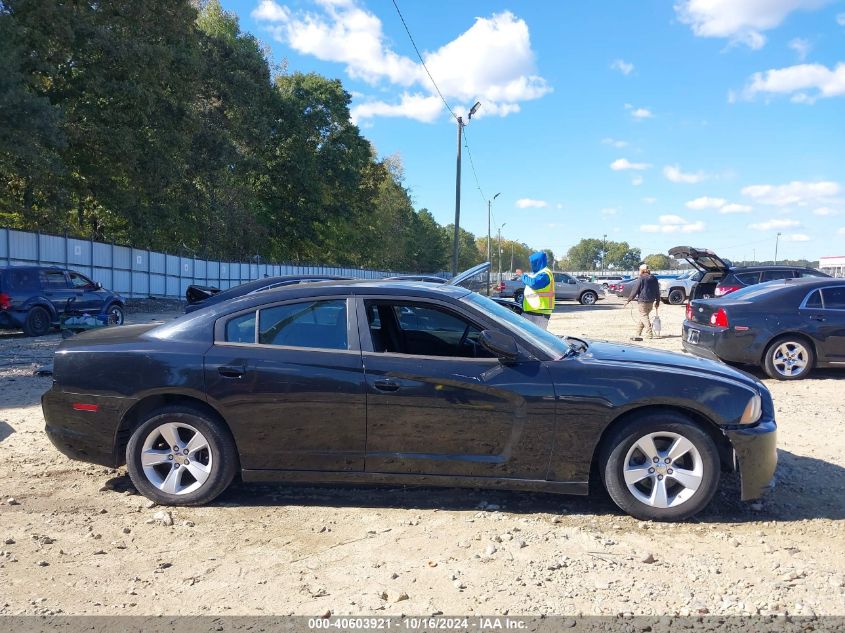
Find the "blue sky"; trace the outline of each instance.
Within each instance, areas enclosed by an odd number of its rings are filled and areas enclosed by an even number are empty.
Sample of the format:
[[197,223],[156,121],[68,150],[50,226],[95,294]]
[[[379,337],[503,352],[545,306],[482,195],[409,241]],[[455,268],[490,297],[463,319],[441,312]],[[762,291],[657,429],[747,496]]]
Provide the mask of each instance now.
[[[487,234],[487,199],[501,192],[493,207],[495,225],[506,223],[502,235],[562,254],[584,236],[627,241],[649,255],[682,243],[711,248],[730,259],[772,259],[776,234],[780,231],[779,258],[845,255],[845,0],[610,0],[602,2],[396,0],[435,81],[455,112],[462,115],[478,100],[483,105],[466,129],[480,192],[465,150],[461,226],[479,235]],[[391,0],[223,0],[224,7],[240,16],[241,26],[271,47],[274,61],[286,60],[290,71],[313,71],[342,80],[352,97],[353,117],[381,155],[401,154],[406,180],[417,208],[427,207],[442,224],[454,218],[456,126],[422,68]]]

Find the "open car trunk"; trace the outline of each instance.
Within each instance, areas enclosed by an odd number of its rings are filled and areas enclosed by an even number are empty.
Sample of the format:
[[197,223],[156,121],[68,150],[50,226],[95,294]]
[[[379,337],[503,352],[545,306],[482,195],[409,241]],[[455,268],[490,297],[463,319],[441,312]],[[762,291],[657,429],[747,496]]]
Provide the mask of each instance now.
[[721,258],[714,252],[708,249],[697,248],[688,246],[676,246],[668,251],[669,256],[681,260],[685,260],[695,269],[702,272],[702,278],[693,288],[689,300],[710,298],[715,296],[715,290],[719,282],[730,271],[731,263]]

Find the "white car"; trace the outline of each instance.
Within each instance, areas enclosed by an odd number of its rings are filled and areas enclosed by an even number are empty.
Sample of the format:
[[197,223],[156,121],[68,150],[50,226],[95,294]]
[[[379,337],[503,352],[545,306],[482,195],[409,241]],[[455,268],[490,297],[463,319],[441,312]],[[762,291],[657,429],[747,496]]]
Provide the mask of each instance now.
[[699,271],[691,270],[677,277],[669,278],[659,278],[659,282],[661,294],[661,299],[666,303],[677,305],[685,302],[688,298],[692,296],[693,290],[697,283],[701,280],[703,273]]

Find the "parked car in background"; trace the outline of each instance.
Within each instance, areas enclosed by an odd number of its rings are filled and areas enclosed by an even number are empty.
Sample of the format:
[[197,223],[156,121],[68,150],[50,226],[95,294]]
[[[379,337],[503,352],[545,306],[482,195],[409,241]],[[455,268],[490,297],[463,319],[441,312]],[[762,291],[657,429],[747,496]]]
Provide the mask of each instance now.
[[685,260],[697,270],[702,273],[701,278],[696,284],[689,298],[696,299],[724,296],[746,286],[780,279],[801,278],[806,277],[817,278],[821,277],[830,278],[827,274],[811,268],[781,265],[765,265],[745,267],[735,267],[728,261],[721,258],[711,250],[679,245],[669,250],[669,256]]
[[[554,272],[555,300],[575,300],[584,305],[593,305],[597,300],[605,298],[605,289],[598,283],[582,281],[566,273]],[[504,280],[498,285],[499,297],[506,298],[512,298],[521,306],[524,294],[524,283],[520,280]]]
[[677,305],[685,302],[688,298],[693,296],[694,288],[701,279],[703,275],[702,271],[694,270],[690,270],[683,274],[676,276],[664,276],[658,279],[661,293],[661,299],[666,303]]
[[791,278],[746,287],[721,298],[692,301],[687,307],[686,319],[683,326],[683,346],[685,350],[697,355],[726,361],[760,366],[770,377],[781,380],[795,380],[804,378],[816,367],[845,367],[845,279]]
[[[213,288],[194,286],[189,286],[186,293],[188,301],[184,312],[190,313],[203,308],[246,295],[271,289],[304,283],[314,283],[323,281],[351,279],[347,277],[328,275],[290,275],[282,276],[267,277],[243,283],[222,291]],[[206,291],[213,290],[216,292],[202,292],[203,287]]]
[[40,336],[48,333],[51,328],[59,323],[60,318],[68,311],[88,313],[92,315],[106,315],[111,324],[122,325],[124,320],[124,300],[119,294],[103,288],[99,282],[95,282],[78,272],[57,267],[29,266],[11,266],[0,268],[0,329],[22,329],[27,336]]
[[420,274],[421,275],[399,275],[385,278],[386,281],[416,281],[440,284],[446,283],[450,280],[437,276]]
[[586,495],[592,482],[604,486],[620,509],[643,520],[681,520],[703,510],[716,492],[722,471],[740,469],[742,499],[760,497],[776,469],[776,426],[771,394],[759,380],[721,363],[639,347],[559,338],[479,294],[453,285],[381,281],[359,281],[296,285],[250,294],[168,322],[89,332],[64,342],[56,352],[52,387],[42,398],[47,434],[57,449],[74,459],[115,467],[125,463],[136,490],[161,505],[196,505],[211,502],[239,475],[245,482],[304,482],[505,488]]

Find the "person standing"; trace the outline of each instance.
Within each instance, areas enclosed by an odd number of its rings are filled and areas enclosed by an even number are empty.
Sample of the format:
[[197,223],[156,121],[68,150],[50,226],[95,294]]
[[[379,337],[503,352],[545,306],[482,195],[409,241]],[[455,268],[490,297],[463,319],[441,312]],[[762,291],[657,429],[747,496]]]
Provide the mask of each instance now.
[[549,268],[546,254],[542,252],[535,252],[529,257],[532,273],[526,273],[522,274],[522,280],[525,285],[523,297],[523,316],[544,329],[548,329],[549,321],[555,305],[555,293],[553,271]]
[[657,313],[660,303],[660,290],[659,283],[656,277],[652,275],[647,264],[642,264],[639,268],[639,277],[632,287],[625,306],[632,301],[637,301],[639,318],[635,335],[630,338],[634,341],[642,341],[642,335],[644,328],[649,339],[655,338],[650,317],[652,307]]

